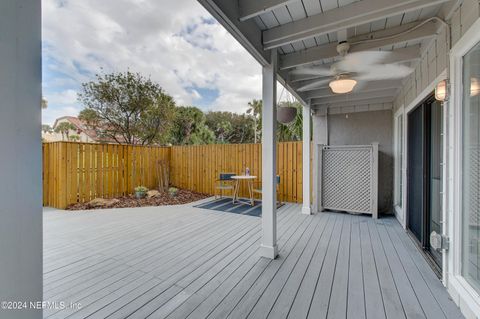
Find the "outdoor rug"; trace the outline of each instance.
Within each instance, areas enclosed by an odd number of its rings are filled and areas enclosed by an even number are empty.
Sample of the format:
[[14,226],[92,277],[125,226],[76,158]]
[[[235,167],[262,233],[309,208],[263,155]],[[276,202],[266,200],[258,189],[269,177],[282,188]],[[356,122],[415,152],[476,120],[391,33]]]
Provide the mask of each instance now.
[[[236,202],[234,205],[232,202],[232,198],[222,198],[206,202],[199,205],[195,205],[194,207],[219,211],[246,215],[259,217],[261,216],[262,204],[260,200],[255,200],[253,207],[248,204]],[[245,199],[241,199],[242,201],[246,201]]]

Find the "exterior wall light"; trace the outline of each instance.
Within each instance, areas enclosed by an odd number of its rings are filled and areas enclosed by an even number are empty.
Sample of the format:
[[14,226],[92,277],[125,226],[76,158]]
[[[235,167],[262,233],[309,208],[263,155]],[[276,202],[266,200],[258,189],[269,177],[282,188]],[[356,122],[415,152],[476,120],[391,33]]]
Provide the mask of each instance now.
[[471,78],[470,92],[470,96],[472,97],[476,96],[480,94],[480,81],[478,78],[474,77]]
[[442,80],[436,85],[435,90],[435,99],[443,102],[447,97],[447,82],[446,80]]

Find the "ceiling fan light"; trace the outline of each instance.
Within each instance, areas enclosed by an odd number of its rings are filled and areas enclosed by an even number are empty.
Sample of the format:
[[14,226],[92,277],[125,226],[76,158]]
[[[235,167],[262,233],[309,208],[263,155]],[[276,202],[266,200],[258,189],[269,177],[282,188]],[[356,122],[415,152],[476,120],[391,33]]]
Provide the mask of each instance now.
[[343,94],[351,92],[353,90],[357,83],[357,81],[352,79],[344,78],[342,78],[331,81],[329,84],[330,87],[333,92],[339,94]]

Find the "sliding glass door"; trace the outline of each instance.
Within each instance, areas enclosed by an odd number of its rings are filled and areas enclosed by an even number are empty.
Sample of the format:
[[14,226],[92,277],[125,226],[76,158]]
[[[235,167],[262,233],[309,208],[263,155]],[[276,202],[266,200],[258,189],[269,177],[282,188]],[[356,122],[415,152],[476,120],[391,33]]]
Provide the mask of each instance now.
[[442,235],[442,190],[442,163],[443,145],[442,141],[443,131],[443,105],[430,96],[408,114],[407,167],[407,226],[421,247],[428,253],[433,267],[439,273],[442,267],[442,253],[430,246],[430,235],[433,231]]
[[463,58],[463,105],[462,160],[462,246],[462,274],[467,281],[480,293],[480,84],[480,44],[476,44]]

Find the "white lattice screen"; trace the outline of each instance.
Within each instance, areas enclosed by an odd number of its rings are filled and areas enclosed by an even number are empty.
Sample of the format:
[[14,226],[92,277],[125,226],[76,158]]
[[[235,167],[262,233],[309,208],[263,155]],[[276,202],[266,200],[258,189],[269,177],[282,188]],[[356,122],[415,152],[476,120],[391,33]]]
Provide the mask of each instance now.
[[320,146],[319,152],[319,156],[321,172],[318,176],[321,178],[319,191],[320,205],[323,209],[337,210],[358,213],[367,213],[372,214],[376,217],[377,210],[378,144],[362,146]]

